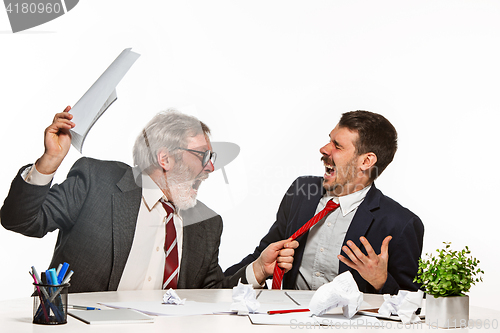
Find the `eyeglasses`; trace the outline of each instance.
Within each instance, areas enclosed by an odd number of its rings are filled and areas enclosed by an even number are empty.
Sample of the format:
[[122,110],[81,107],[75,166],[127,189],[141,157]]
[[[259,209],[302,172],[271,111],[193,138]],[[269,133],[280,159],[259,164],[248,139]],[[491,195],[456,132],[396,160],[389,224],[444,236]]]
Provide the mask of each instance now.
[[184,148],[178,147],[173,150],[178,149],[190,152],[195,153],[201,156],[202,156],[202,167],[205,167],[208,163],[210,161],[213,163],[211,164],[215,164],[216,159],[217,155],[216,153],[209,150],[204,151],[200,151]]

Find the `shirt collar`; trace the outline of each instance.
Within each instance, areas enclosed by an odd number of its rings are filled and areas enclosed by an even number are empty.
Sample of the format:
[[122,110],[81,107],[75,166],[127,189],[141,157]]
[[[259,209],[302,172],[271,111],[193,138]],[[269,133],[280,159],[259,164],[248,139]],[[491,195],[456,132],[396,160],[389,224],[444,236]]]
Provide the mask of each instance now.
[[371,189],[371,184],[361,190],[360,190],[345,196],[338,197],[325,195],[326,200],[325,202],[331,199],[335,202],[340,204],[340,208],[343,216],[345,216],[357,208],[362,202],[366,196],[367,192]]
[[164,197],[163,193],[157,185],[151,178],[148,174],[142,173],[142,195],[144,199],[144,203],[150,212],[162,197]]

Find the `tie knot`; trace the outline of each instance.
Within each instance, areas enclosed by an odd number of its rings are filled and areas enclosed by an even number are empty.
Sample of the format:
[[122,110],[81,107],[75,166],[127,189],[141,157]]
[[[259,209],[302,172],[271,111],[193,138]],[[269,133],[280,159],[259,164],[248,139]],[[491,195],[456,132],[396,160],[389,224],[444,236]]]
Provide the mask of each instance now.
[[326,205],[325,210],[330,211],[332,211],[336,209],[340,206],[339,204],[334,202],[333,199],[332,199],[328,201]]
[[167,201],[162,198],[160,201],[164,208],[167,213],[167,215],[172,214],[173,214],[175,210],[175,206],[171,203]]

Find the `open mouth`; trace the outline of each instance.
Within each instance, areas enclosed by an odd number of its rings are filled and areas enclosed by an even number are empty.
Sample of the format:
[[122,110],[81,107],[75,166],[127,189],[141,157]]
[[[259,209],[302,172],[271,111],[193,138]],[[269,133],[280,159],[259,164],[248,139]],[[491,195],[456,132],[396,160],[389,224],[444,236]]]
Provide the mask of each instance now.
[[333,165],[329,164],[328,164],[324,162],[325,170],[325,177],[333,177],[335,174],[335,167]]
[[192,185],[192,188],[197,191],[201,184],[205,179],[199,178],[197,179],[195,179]]

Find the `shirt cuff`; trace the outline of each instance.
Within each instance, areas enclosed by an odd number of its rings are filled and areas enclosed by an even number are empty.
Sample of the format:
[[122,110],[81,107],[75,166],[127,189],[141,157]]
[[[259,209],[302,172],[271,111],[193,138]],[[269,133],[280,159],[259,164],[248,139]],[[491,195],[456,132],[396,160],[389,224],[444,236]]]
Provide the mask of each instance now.
[[252,285],[254,289],[261,289],[264,287],[265,281],[262,285],[258,283],[253,270],[253,262],[246,267],[246,276],[248,284]]
[[28,167],[22,171],[21,176],[27,183],[33,185],[44,186],[50,183],[52,180],[55,174],[55,172],[51,174],[48,175],[40,173],[36,168],[34,163],[31,167]]

